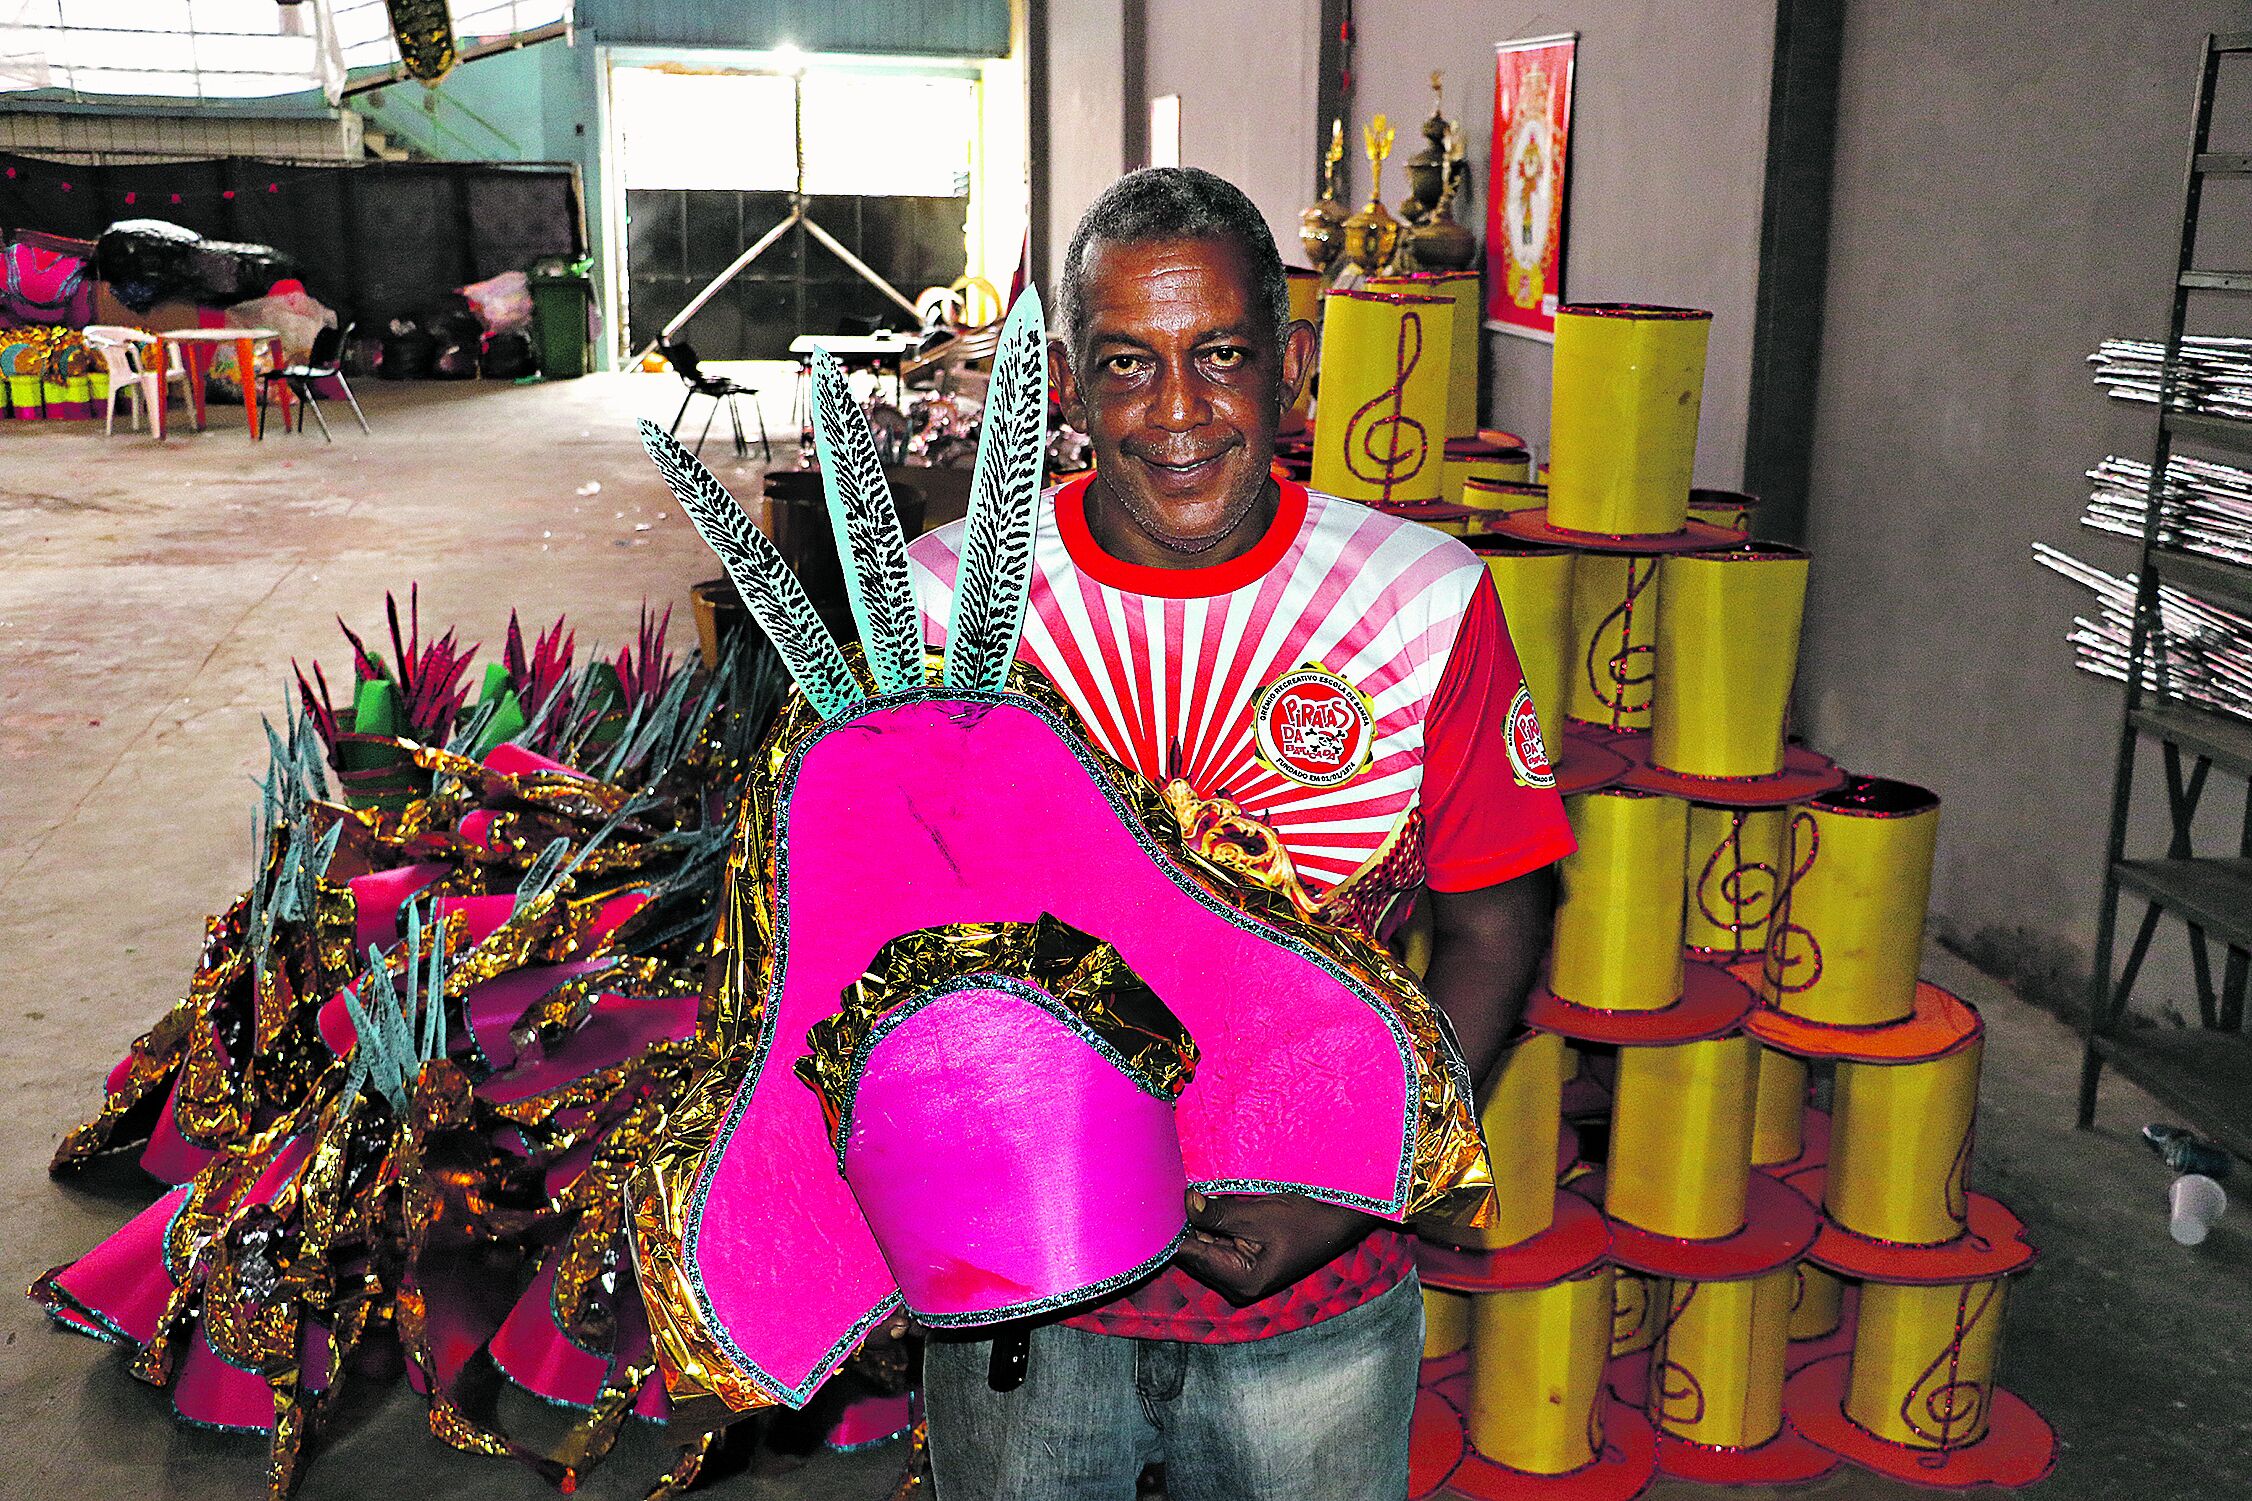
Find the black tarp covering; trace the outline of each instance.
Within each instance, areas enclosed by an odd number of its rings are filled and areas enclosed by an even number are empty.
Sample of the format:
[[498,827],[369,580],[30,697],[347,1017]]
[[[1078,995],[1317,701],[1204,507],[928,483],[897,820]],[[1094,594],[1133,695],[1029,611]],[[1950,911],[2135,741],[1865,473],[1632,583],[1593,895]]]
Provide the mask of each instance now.
[[309,293],[350,320],[369,328],[418,313],[444,292],[556,254],[577,260],[586,250],[577,176],[570,164],[382,163],[323,166],[288,165],[243,158],[89,166],[0,153],[0,234],[27,228],[94,241],[116,220],[159,219],[212,239],[271,246],[293,260]]

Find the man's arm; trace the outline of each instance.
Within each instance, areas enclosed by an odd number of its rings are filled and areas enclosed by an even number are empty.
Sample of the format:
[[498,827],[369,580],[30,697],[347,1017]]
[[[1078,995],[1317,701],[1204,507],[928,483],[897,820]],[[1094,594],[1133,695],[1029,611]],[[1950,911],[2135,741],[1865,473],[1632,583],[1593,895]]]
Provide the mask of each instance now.
[[1433,924],[1432,956],[1423,982],[1430,997],[1449,1017],[1472,1078],[1482,1086],[1514,1034],[1551,933],[1554,899],[1554,868],[1545,866],[1497,885],[1463,892],[1428,892]]
[[[1451,1022],[1472,1078],[1483,1082],[1514,1033],[1547,941],[1552,917],[1553,875],[1544,867],[1495,886],[1464,892],[1428,892],[1433,922],[1433,947],[1424,987]],[[1297,1282],[1336,1257],[1383,1222],[1374,1216],[1292,1194],[1206,1196],[1191,1192],[1188,1203],[1191,1234],[1176,1255],[1181,1266],[1240,1306],[1255,1302]]]

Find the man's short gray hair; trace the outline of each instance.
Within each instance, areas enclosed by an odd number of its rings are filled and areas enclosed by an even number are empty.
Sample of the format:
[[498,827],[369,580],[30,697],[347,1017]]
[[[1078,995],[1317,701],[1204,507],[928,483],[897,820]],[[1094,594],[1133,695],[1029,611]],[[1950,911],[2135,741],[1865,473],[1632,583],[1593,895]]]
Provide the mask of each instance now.
[[1086,336],[1083,281],[1086,263],[1095,244],[1137,244],[1180,239],[1216,239],[1239,246],[1256,280],[1255,297],[1270,316],[1272,336],[1278,352],[1290,318],[1288,283],[1272,233],[1261,212],[1238,187],[1210,172],[1189,166],[1139,169],[1114,181],[1085,211],[1069,243],[1062,265],[1057,295],[1069,354],[1076,363]]

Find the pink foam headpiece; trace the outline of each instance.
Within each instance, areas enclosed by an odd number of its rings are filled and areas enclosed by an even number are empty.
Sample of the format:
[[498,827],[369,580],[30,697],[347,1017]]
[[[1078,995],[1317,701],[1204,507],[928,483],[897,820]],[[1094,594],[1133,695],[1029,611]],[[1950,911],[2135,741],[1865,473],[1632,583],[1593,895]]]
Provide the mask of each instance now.
[[[863,650],[855,663],[828,637],[790,569],[711,474],[659,428],[642,423],[643,439],[686,511],[716,551],[800,690],[752,766],[725,905],[722,1060],[694,1088],[636,1185],[636,1251],[657,1350],[674,1397],[799,1406],[902,1301],[938,1322],[972,1326],[1099,1298],[1161,1259],[1185,1222],[1180,1191],[1291,1191],[1387,1217],[1479,1214],[1490,1191],[1465,1068],[1434,1008],[1380,950],[1356,934],[1305,920],[1287,900],[1189,853],[1158,789],[1095,749],[1062,699],[1016,656],[1039,521],[1046,376],[1038,299],[1027,291],[1004,327],[984,423],[942,673],[931,680],[900,529],[866,425],[835,363],[816,357],[814,412],[830,509]],[[1160,1098],[1108,1054],[1090,1013],[1114,1017],[1142,991],[1194,1047],[1175,1101]],[[1081,993],[992,934],[1052,923],[1110,956]],[[970,968],[897,964],[908,939],[974,959]]]

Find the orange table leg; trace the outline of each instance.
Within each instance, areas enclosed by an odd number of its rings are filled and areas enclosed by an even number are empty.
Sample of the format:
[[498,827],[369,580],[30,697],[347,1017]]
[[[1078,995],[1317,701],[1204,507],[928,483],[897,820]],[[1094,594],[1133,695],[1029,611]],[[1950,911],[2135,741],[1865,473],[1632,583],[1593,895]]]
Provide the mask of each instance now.
[[255,340],[243,338],[235,341],[237,357],[237,374],[246,413],[247,427],[254,442],[261,436],[261,415],[257,400],[257,384],[255,376]]

